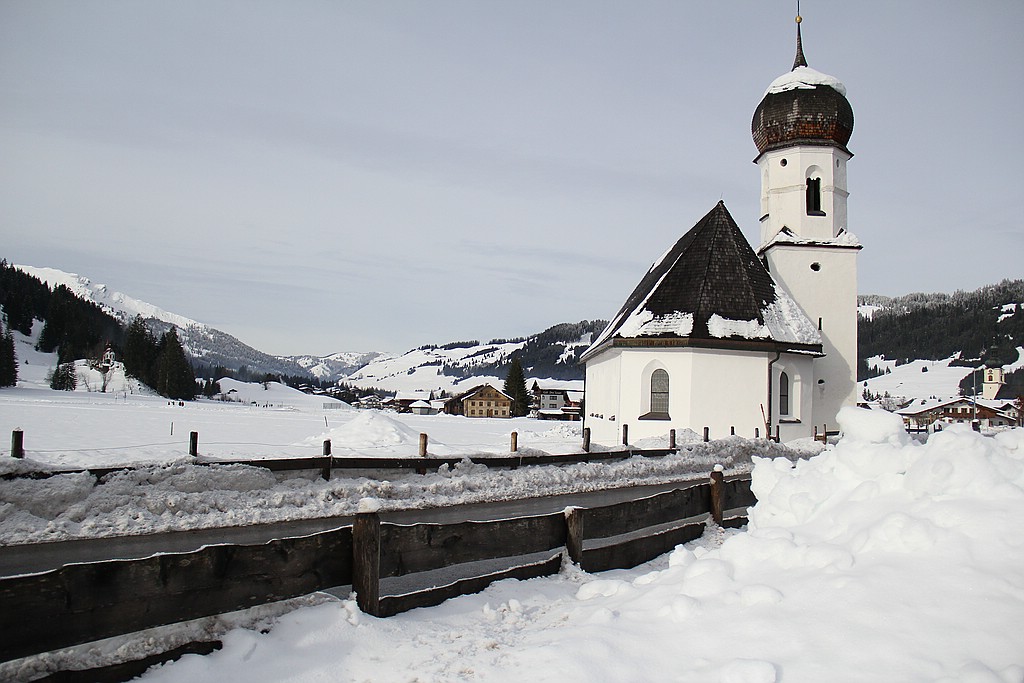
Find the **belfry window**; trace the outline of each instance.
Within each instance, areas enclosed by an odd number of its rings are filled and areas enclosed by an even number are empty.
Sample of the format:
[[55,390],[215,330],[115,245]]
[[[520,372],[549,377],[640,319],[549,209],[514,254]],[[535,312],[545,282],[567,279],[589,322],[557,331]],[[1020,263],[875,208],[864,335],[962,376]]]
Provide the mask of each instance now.
[[808,178],[806,188],[806,211],[807,215],[821,216],[825,215],[821,208],[821,178]]
[[781,372],[779,380],[779,416],[790,416],[790,380],[786,372]]

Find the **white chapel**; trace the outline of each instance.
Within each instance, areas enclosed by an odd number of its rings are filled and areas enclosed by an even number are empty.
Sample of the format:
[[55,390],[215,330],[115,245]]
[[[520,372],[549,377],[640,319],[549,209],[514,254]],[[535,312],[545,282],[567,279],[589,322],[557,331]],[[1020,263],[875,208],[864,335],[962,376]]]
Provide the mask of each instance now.
[[761,182],[761,245],[754,251],[721,201],[657,260],[605,329],[581,357],[586,364],[584,423],[595,443],[610,445],[667,435],[670,429],[710,430],[710,437],[770,435],[785,441],[836,429],[836,415],[841,407],[856,404],[857,311],[856,262],[861,245],[847,227],[847,164],[853,155],[847,148],[855,120],[842,82],[807,66],[797,15],[797,50],[793,69],[771,83],[753,115],[752,130]]

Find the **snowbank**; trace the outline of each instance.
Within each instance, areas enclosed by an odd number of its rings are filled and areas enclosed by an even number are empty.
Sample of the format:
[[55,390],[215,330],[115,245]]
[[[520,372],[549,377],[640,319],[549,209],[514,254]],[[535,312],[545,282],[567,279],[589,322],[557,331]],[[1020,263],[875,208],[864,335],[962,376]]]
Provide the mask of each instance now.
[[205,657],[192,656],[149,672],[146,681],[216,680],[220,681],[323,680],[360,681],[723,681],[749,683],[844,681],[977,681],[1010,683],[1024,680],[1024,547],[1019,520],[1024,519],[1024,430],[1007,431],[993,438],[954,428],[933,436],[924,446],[909,441],[897,422],[884,414],[847,409],[839,417],[846,436],[836,446],[805,462],[756,459],[753,475],[758,498],[745,533],[711,528],[703,539],[637,569],[589,575],[568,564],[558,577],[497,583],[482,593],[384,620],[359,615],[352,600],[306,608],[282,617],[268,634],[239,629],[226,635],[224,650]]

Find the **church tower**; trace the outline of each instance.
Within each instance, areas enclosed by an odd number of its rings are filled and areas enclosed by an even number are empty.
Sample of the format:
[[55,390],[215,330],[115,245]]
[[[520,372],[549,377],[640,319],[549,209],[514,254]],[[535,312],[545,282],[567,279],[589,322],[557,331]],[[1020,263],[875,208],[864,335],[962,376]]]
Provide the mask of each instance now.
[[771,82],[752,119],[752,135],[759,154],[755,160],[761,176],[761,244],[757,252],[776,281],[790,294],[820,331],[825,357],[814,361],[814,378],[809,388],[813,396],[812,425],[834,430],[836,414],[842,406],[856,405],[857,317],[856,261],[861,245],[847,227],[847,165],[853,155],[847,147],[854,125],[853,109],[847,99],[845,86],[837,79],[808,67],[804,54],[800,26],[802,19],[798,14],[796,56],[792,70]]

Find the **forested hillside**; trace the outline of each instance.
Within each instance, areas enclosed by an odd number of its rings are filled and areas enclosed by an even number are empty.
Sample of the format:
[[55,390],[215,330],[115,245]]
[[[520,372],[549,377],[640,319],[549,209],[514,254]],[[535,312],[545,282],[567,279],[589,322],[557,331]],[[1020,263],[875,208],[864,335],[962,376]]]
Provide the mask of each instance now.
[[[860,305],[880,306],[870,318],[861,317],[858,324],[859,344],[859,361],[858,382],[871,376],[866,360],[879,355],[902,364],[914,359],[939,360],[961,353],[957,363],[967,366],[977,366],[983,363],[1002,366],[1014,363],[1018,357],[1017,348],[1024,344],[1024,280],[1008,280],[970,292],[959,291],[952,294],[913,294],[896,298],[873,296],[860,296]],[[1007,392],[1024,393],[1024,372],[1018,371],[1007,377]],[[965,382],[972,383],[970,374]]]

